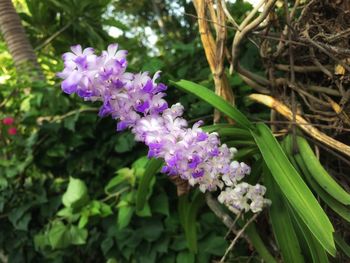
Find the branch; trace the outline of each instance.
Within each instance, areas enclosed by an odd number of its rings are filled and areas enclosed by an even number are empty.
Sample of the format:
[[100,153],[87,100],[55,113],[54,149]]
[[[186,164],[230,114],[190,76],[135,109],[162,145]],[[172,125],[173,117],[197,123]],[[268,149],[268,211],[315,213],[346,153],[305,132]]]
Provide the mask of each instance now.
[[254,221],[259,214],[255,214],[255,215],[251,217],[243,227],[237,234],[228,248],[225,253],[223,257],[221,258],[220,263],[223,263],[228,254],[233,248],[239,238],[240,237],[241,237],[246,228]]
[[[300,115],[296,113],[295,120],[298,126],[312,137],[324,144],[325,144],[334,149],[350,157],[350,146],[336,140],[321,132],[317,129],[312,126]],[[291,110],[285,105],[279,101],[270,96],[266,95],[256,94],[252,94],[247,97],[253,100],[274,109],[289,120],[293,120],[293,115]]]

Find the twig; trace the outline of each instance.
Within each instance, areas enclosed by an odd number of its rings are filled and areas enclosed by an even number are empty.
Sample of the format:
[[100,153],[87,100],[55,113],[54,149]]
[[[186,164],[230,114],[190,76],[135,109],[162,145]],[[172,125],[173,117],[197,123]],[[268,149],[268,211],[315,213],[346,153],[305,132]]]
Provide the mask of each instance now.
[[347,64],[342,61],[338,59],[326,49],[319,44],[315,41],[310,38],[308,31],[308,25],[303,33],[304,36],[307,41],[314,46],[327,55],[334,60],[339,64],[343,66],[348,72],[350,72],[350,68]]
[[[299,73],[314,72],[319,72],[322,70],[317,66],[300,66],[294,65],[294,71]],[[282,71],[289,71],[291,70],[291,66],[290,65],[276,64],[275,63],[275,68]],[[325,68],[330,69],[331,69],[331,66],[324,66]],[[293,42],[291,41],[287,42],[289,43]]]
[[250,71],[241,66],[241,65],[238,61],[237,66],[237,72],[242,73],[240,74],[244,75],[249,78],[264,86],[268,86],[270,85],[270,81],[265,78]]
[[[290,43],[288,44],[290,71],[290,79],[292,83],[295,83],[294,59],[293,48],[293,47]],[[291,23],[291,19],[288,8],[288,1],[284,0],[284,4],[286,20],[286,23],[289,30],[287,31],[288,33],[288,40],[290,41],[292,40],[290,27]],[[295,118],[296,112],[296,98],[294,90],[292,90],[291,93],[292,114],[292,122],[294,123],[296,122]],[[292,142],[293,152],[297,152],[296,135],[296,128],[295,124],[292,124]]]
[[289,23],[286,24],[288,25],[285,25],[284,29],[281,35],[279,44],[278,44],[276,52],[272,55],[275,57],[278,57],[282,52],[285,45],[283,42],[284,39],[285,41],[285,37],[290,35],[290,24],[291,18],[295,15],[296,9],[299,4],[300,1],[298,0],[296,0],[294,4],[293,8],[291,11],[289,18]]
[[232,16],[231,15],[228,10],[226,5],[225,0],[219,0],[221,1],[221,5],[224,12],[228,20],[229,21],[231,22],[236,30],[239,30],[239,26]]
[[327,102],[325,102],[312,95],[306,91],[300,88],[292,82],[288,82],[288,86],[292,89],[296,91],[300,94],[302,94],[306,96],[312,100],[316,102],[320,105],[322,105],[326,107],[330,107],[330,104]]
[[266,1],[267,0],[261,0],[253,9],[248,15],[242,22],[239,26],[239,31],[241,32],[248,24],[258,11]]
[[217,26],[227,28],[233,29],[237,30],[235,29],[237,28],[223,24],[221,24],[217,22],[210,19],[204,17],[200,17],[200,16],[188,13],[182,13],[187,16],[192,17],[198,20],[202,20],[212,23]]
[[250,218],[240,231],[239,231],[226,251],[223,257],[221,258],[220,263],[223,263],[225,260],[228,254],[233,248],[239,238],[243,233],[248,226],[254,221],[259,214],[256,214]]
[[[344,128],[342,127],[340,128],[333,126],[322,124],[310,123],[306,123],[302,125],[308,125],[316,127],[321,127],[325,129],[339,129],[343,131],[350,131],[350,129],[348,128]],[[278,120],[273,121],[259,120],[260,121],[255,121],[252,123],[259,123],[263,122],[263,123],[280,124],[287,124],[285,125],[292,124],[300,124],[297,122],[293,123],[292,121],[276,121]]]
[[36,51],[41,49],[47,45],[54,39],[63,32],[71,26],[73,22],[70,22],[63,27],[48,38],[41,44],[33,49]]
[[342,37],[347,36],[349,33],[350,35],[350,28],[347,29],[336,34],[326,38],[326,41],[331,42],[335,41]]
[[[299,127],[311,136],[317,140],[342,153],[350,157],[350,146],[336,140],[321,132],[317,129],[311,126],[303,117],[298,114],[296,114],[295,118],[297,123]],[[274,109],[289,120],[293,120],[291,110],[285,105],[272,97],[266,95],[256,94],[252,94],[247,97],[253,100],[263,104],[269,107]]]
[[256,82],[250,78],[244,75],[239,72],[238,73],[238,74],[246,84],[247,84],[252,88],[258,92],[264,94],[270,94],[270,91],[268,89]]
[[324,94],[322,94],[330,104],[333,109],[337,114],[343,121],[345,123],[349,125],[350,125],[350,119],[346,112],[344,110],[339,104],[334,101],[328,96]]
[[63,115],[49,116],[45,116],[37,118],[36,122],[40,125],[44,122],[42,121],[55,122],[59,122],[66,118],[78,113],[87,112],[95,112],[99,110],[96,108],[82,108],[80,109],[71,111]]
[[234,38],[232,46],[232,61],[230,69],[230,73],[232,74],[235,69],[236,65],[236,61],[238,56],[239,50],[239,45],[240,43],[246,35],[257,27],[258,27],[261,22],[265,20],[265,19],[269,14],[274,5],[277,0],[269,0],[265,6],[264,11],[255,19],[249,24],[248,24],[251,19],[255,14],[257,11],[265,1],[266,0],[263,0],[256,6],[242,23],[239,28],[242,31],[237,31]]
[[[205,195],[207,205],[213,212],[222,222],[222,223],[236,235],[238,235],[239,231],[235,228],[235,222],[226,212],[225,213],[221,207],[221,204],[215,199],[213,197],[211,193],[207,192]],[[242,237],[245,238],[248,243],[251,244],[251,242],[247,236],[243,234],[242,233]]]
[[314,49],[311,47],[309,47],[309,50],[311,57],[312,62],[326,75],[331,79],[333,78],[333,74],[324,66],[319,62],[315,55]]
[[112,198],[115,198],[113,197],[117,198],[123,193],[126,191],[128,191],[130,188],[130,186],[127,186],[123,188],[118,191],[117,192],[110,195],[107,195],[105,198],[101,199],[101,202],[105,202]]
[[241,211],[238,215],[237,213],[235,220],[234,219],[233,224],[229,229],[224,238],[227,239],[228,237],[232,232],[232,230],[235,225],[239,219],[241,215]]

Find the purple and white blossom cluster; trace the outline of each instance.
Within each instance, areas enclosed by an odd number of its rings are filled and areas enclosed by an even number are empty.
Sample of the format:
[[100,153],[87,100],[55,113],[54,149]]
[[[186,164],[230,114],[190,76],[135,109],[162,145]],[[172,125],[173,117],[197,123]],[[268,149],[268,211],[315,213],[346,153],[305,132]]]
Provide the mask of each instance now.
[[233,161],[234,154],[238,151],[234,148],[228,148],[226,144],[221,144],[217,134],[204,132],[200,127],[203,123],[199,121],[190,128],[187,122],[182,116],[184,109],[180,102],[169,107],[164,98],[167,87],[163,84],[155,82],[159,76],[159,71],[152,78],[147,72],[134,74],[126,72],[127,64],[126,56],[128,51],[118,49],[117,44],[110,44],[107,51],[103,51],[98,57],[92,48],[83,49],[80,45],[71,47],[71,52],[65,53],[63,57],[65,69],[56,75],[63,79],[62,88],[64,92],[70,94],[74,93],[86,100],[95,101],[99,100],[103,103],[99,112],[100,117],[110,115],[117,120],[117,130],[119,131],[129,128],[134,134],[136,140],[145,143],[149,148],[148,157],[163,158],[165,162],[162,172],[172,176],[176,175],[189,182],[191,186],[198,185],[202,192],[223,189],[218,198],[220,202],[224,203],[235,213],[246,211],[259,212],[269,201],[263,198],[266,188],[260,185],[252,186],[246,183],[240,183],[241,179],[250,172],[250,167],[242,162]]

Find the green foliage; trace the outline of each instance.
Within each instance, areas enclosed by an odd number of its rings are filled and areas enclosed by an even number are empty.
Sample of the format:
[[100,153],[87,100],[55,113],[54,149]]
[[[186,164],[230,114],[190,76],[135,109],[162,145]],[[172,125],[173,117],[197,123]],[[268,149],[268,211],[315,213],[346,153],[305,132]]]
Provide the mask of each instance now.
[[320,163],[307,142],[303,137],[297,137],[297,143],[301,157],[307,164],[307,169],[309,173],[316,182],[330,195],[335,199],[341,203],[345,205],[350,205],[350,196],[327,172]]
[[74,209],[76,209],[82,206],[87,203],[89,198],[88,195],[88,191],[86,185],[83,181],[79,179],[75,179],[71,177],[70,177],[68,186],[66,191],[63,195],[62,197],[62,201],[63,205],[67,208]]
[[[59,52],[63,52],[72,43],[82,43],[97,46],[103,49],[105,42],[111,40],[107,33],[103,30],[103,16],[106,12],[110,0],[86,0],[82,1],[76,0],[25,0],[28,8],[28,13],[20,13],[21,17],[26,23],[27,29],[31,34],[31,39],[35,46],[41,48],[45,47],[45,45],[50,44]],[[51,40],[52,36],[57,36],[54,41]]]
[[136,210],[140,212],[144,209],[147,201],[150,196],[153,184],[152,183],[152,179],[154,179],[154,175],[159,171],[164,161],[156,159],[152,159],[147,162],[147,163],[145,167],[144,173],[141,179],[139,188],[138,188],[136,200]]
[[276,241],[281,251],[282,256],[284,262],[288,263],[289,262],[305,262],[302,253],[297,236],[292,223],[291,216],[288,212],[288,206],[285,202],[284,198],[272,176],[267,167],[264,172],[264,181],[267,188],[268,194],[268,198],[272,201],[273,205],[269,208],[271,225],[273,230]]
[[186,239],[189,250],[193,253],[198,253],[197,234],[197,226],[196,221],[198,214],[199,209],[204,205],[204,199],[201,193],[196,192],[194,195],[193,200],[189,200],[188,194],[179,197],[178,209],[181,223],[183,227],[185,234]]
[[[336,250],[333,235],[334,229],[330,220],[323,210],[299,172],[303,170],[302,160],[305,159],[312,162],[311,164],[312,172],[320,171],[323,173],[314,175],[316,181],[325,187],[327,181],[330,186],[325,188],[334,196],[335,194],[342,201],[345,196],[340,194],[342,189],[329,177],[323,169],[319,168],[320,164],[316,160],[311,150],[307,148],[306,142],[301,139],[298,140],[298,144],[306,151],[302,154],[295,155],[295,161],[290,162],[285,153],[267,126],[263,124],[258,124],[254,127],[238,110],[231,106],[211,91],[200,85],[187,81],[182,80],[173,84],[195,95],[209,103],[234,120],[237,124],[251,133],[254,138],[263,159],[269,171],[264,173],[265,178],[272,175],[274,180],[278,186],[277,191],[281,191],[288,201],[288,206],[290,206],[297,222],[309,246],[313,260],[316,262],[318,257],[326,258],[324,250],[335,257]],[[271,213],[271,218],[277,241],[281,247],[284,259],[288,262],[302,262],[302,258],[297,256],[300,254],[294,229],[290,221],[288,224],[290,238],[286,240],[284,234],[279,226],[279,222],[274,222],[277,212],[284,211],[275,211],[274,208]],[[273,192],[274,187],[272,179],[266,178],[266,179]],[[278,202],[279,198],[274,198],[274,194],[272,191],[272,199]],[[284,217],[289,218],[288,212]],[[294,246],[289,243],[294,241]],[[286,231],[286,226],[284,226],[284,231]],[[297,162],[299,167],[295,166]],[[248,153],[247,156],[252,155]]]
[[[169,83],[168,79],[189,79],[200,84],[184,80],[173,83],[182,90],[169,88],[168,103],[180,101],[186,108],[186,117],[191,122],[203,119],[211,123],[213,107],[237,122],[235,126],[224,123],[206,126],[205,131],[219,133],[222,142],[239,149],[236,159],[250,163],[253,173],[246,179],[251,183],[263,182],[268,188],[268,195],[273,202],[269,212],[265,211],[244,231],[250,243],[241,238],[230,255],[231,262],[295,262],[328,262],[328,254],[335,254],[335,248],[330,220],[321,208],[323,202],[345,220],[350,223],[349,196],[322,167],[304,139],[296,138],[301,152],[294,153],[291,149],[291,137],[287,136],[280,146],[266,126],[252,124],[248,118],[263,119],[270,113],[256,105],[251,109],[253,103],[243,98],[253,90],[236,74],[227,78],[235,93],[237,109],[212,93],[213,82],[200,42],[195,19],[182,13],[194,13],[193,5],[187,0],[161,1],[158,6],[165,28],[159,28],[155,9],[151,1],[69,0],[26,0],[27,7],[21,15],[32,44],[38,51],[38,58],[46,79],[32,82],[29,75],[17,75],[4,43],[0,41],[0,119],[7,116],[14,117],[17,134],[12,137],[5,126],[0,124],[0,253],[8,256],[9,262],[214,262],[224,254],[229,242],[224,237],[227,230],[216,216],[206,207],[202,193],[193,191],[186,196],[178,198],[175,189],[166,176],[157,174],[163,162],[145,158],[146,148],[134,142],[131,132],[116,133],[114,120],[97,118],[98,102],[89,109],[80,99],[62,94],[55,73],[62,70],[61,53],[67,51],[69,46],[78,43],[103,49],[114,40],[124,49],[128,49],[132,55],[129,59],[131,70],[163,71],[162,82]],[[256,59],[258,50],[252,45],[248,44],[241,47],[240,60],[243,66],[260,75],[261,68]],[[242,21],[251,5],[239,0],[228,6],[237,21]],[[349,257],[349,245],[337,233],[334,238],[337,248]],[[145,27],[151,27],[158,40],[153,46],[149,44]],[[107,29],[118,28],[122,32],[118,40],[109,36]],[[237,222],[240,228],[251,218],[249,214]],[[271,232],[267,222],[271,223]]]

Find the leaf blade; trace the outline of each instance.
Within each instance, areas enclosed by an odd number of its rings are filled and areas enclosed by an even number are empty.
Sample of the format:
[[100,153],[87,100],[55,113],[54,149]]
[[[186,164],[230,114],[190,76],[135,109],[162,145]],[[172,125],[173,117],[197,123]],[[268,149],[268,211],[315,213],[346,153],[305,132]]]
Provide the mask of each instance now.
[[335,255],[336,250],[333,237],[334,228],[326,215],[312,193],[288,159],[275,138],[269,129],[265,124],[258,124],[257,129],[258,133],[252,132],[255,139],[265,161],[275,180],[291,205],[323,247],[332,255]]
[[179,82],[169,81],[173,84],[186,92],[190,93],[205,101],[210,104],[223,113],[232,119],[240,126],[246,129],[254,128],[252,124],[239,110],[234,107],[228,102],[216,94],[212,91],[203,86],[190,81],[184,80],[177,81]]

